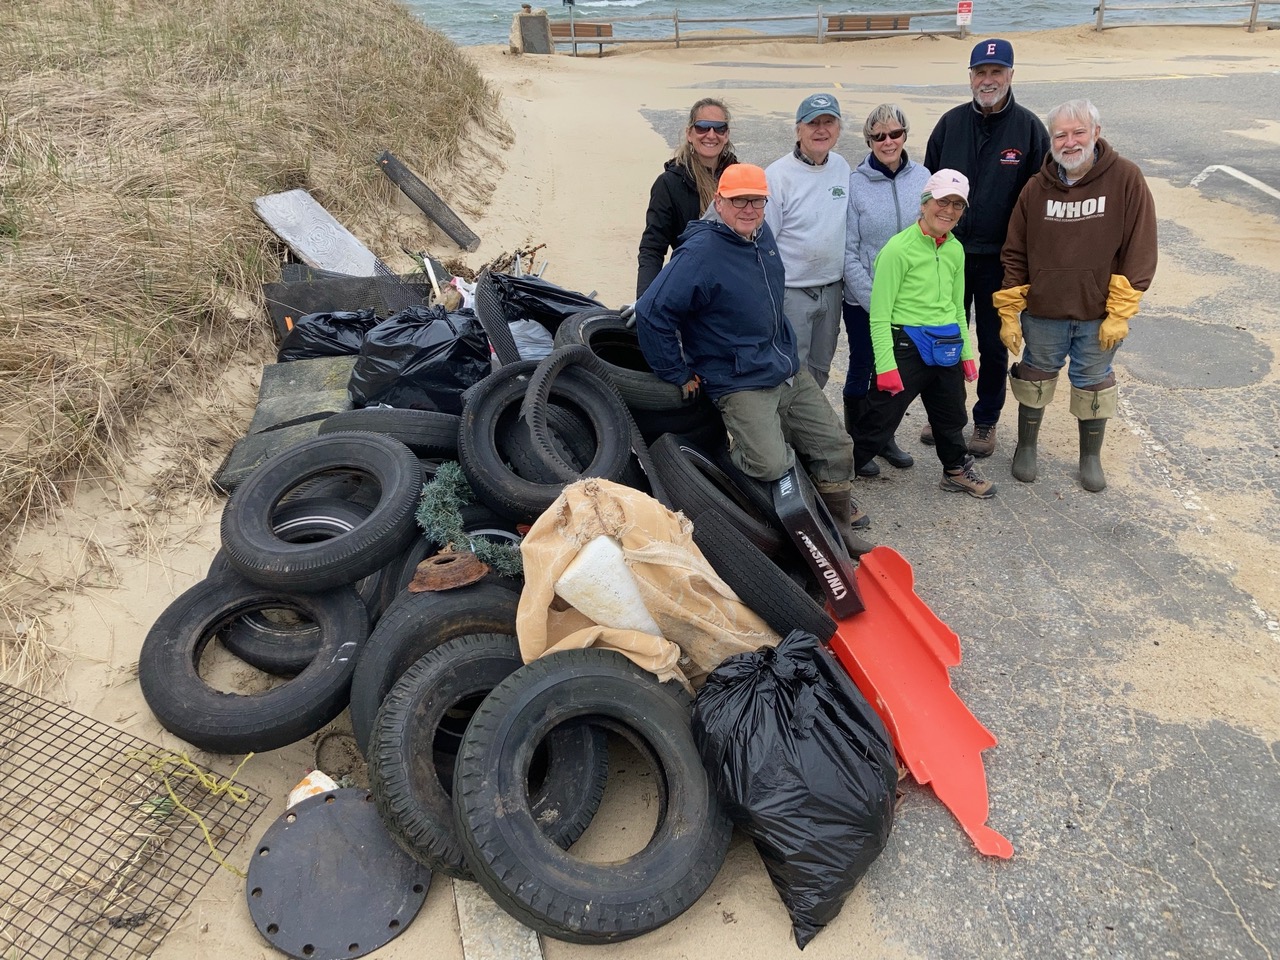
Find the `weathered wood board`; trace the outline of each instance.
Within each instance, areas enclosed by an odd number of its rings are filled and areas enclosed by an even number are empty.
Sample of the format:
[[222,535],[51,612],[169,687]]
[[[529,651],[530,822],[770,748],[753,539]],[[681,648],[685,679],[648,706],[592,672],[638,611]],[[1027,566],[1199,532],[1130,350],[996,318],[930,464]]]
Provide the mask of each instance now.
[[257,214],[294,252],[303,262],[314,267],[330,270],[353,276],[374,276],[377,272],[375,255],[354,236],[305,190],[295,189],[256,198],[252,205]]

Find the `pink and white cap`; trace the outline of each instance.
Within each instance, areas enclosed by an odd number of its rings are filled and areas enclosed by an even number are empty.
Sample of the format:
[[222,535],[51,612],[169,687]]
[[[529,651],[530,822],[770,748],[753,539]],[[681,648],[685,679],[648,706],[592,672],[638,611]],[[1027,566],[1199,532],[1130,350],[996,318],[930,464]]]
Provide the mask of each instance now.
[[969,180],[964,174],[952,169],[942,169],[932,174],[925,186],[922,196],[922,202],[930,198],[958,197],[967,203],[969,192]]

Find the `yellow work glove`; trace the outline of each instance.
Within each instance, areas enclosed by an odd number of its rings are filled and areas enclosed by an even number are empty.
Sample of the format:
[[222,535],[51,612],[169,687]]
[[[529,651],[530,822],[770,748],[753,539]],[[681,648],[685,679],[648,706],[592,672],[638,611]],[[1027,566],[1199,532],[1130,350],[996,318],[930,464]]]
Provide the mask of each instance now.
[[1128,320],[1137,313],[1142,293],[1133,288],[1126,277],[1119,275],[1111,275],[1108,291],[1107,304],[1107,314],[1101,324],[1099,334],[1100,347],[1104,350],[1111,350],[1118,346],[1128,335]]
[[1029,288],[1028,284],[996,291],[992,298],[993,304],[997,309],[1001,322],[1000,339],[1008,351],[1015,354],[1019,353],[1023,344],[1020,316],[1026,306],[1026,299]]

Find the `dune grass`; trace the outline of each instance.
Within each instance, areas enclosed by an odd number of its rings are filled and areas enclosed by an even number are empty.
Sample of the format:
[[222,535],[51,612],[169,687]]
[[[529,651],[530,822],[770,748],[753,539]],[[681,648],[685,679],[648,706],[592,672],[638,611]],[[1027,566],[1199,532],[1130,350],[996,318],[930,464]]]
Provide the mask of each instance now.
[[373,161],[389,148],[444,192],[457,209],[474,212],[483,200],[509,132],[496,108],[497,95],[449,40],[426,28],[394,0],[188,0],[18,0],[0,4],[0,344],[0,554],[31,517],[46,516],[61,504],[68,479],[115,475],[141,416],[195,384],[217,378],[247,351],[268,363],[273,355],[259,284],[276,278],[286,250],[251,211],[253,197],[305,187],[374,251],[385,255],[398,248],[389,232],[391,187]]

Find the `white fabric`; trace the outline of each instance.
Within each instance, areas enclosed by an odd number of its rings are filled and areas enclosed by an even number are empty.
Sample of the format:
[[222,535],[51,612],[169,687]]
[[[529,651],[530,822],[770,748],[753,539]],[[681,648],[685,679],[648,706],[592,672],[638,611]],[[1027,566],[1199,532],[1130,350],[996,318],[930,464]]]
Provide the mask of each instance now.
[[765,209],[765,217],[774,235],[785,268],[787,288],[819,286],[841,280],[843,276],[850,168],[845,158],[830,152],[826,163],[819,167],[807,164],[790,153],[771,164],[765,171],[771,195]]

